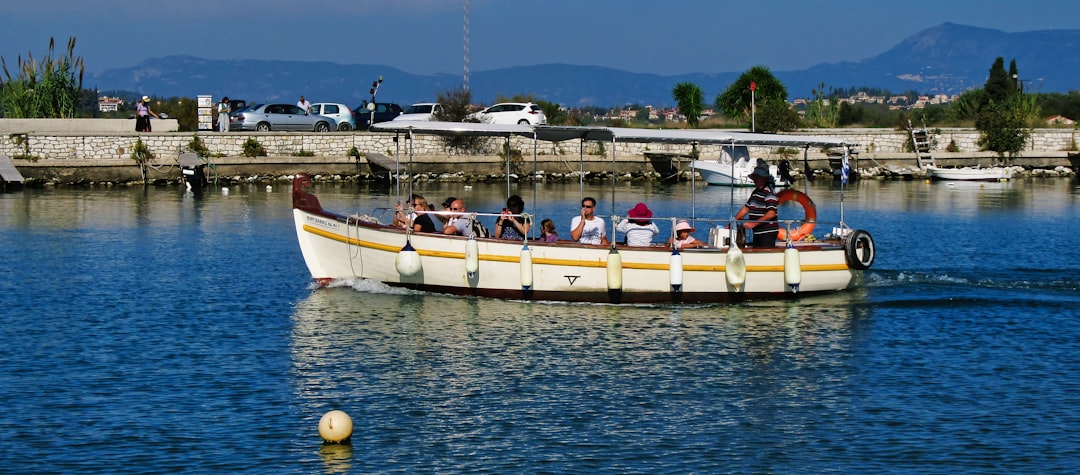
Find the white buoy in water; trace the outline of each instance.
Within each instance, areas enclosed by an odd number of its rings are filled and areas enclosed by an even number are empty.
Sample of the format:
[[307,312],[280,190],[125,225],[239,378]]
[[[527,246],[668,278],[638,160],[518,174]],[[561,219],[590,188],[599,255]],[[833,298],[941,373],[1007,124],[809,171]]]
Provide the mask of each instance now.
[[273,191],[272,190],[272,185],[267,185],[266,187],[266,191],[269,192]]
[[531,252],[526,241],[520,253],[520,278],[523,289],[528,290],[533,286],[533,269]]
[[349,415],[343,411],[339,410],[332,410],[323,415],[318,425],[318,430],[320,435],[324,441],[332,443],[340,443],[347,442],[352,435],[353,427],[353,422]]
[[221,193],[224,195],[228,195],[229,194],[229,190],[228,187],[224,187],[221,189]]
[[784,270],[785,282],[793,292],[797,293],[801,282],[801,265],[799,253],[792,243],[789,242],[784,253]]
[[420,272],[422,266],[419,254],[411,244],[411,240],[407,240],[406,244],[398,253],[395,260],[395,266],[397,271],[404,277],[410,277]]
[[479,259],[478,244],[474,236],[470,236],[466,242],[465,259],[465,269],[470,278],[475,276],[479,269]]
[[618,290],[622,289],[622,265],[621,256],[613,245],[607,257],[606,270],[607,268],[607,281],[609,290]]
[[746,272],[746,267],[745,258],[738,246],[733,243],[729,248],[726,255],[725,272],[728,284],[737,290],[739,290],[745,282]]

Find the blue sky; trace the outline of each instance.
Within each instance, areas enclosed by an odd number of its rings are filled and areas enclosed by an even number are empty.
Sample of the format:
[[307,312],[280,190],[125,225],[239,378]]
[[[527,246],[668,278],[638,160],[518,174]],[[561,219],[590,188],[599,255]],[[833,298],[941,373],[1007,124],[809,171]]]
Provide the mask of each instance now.
[[[739,72],[759,63],[777,71],[797,70],[821,63],[860,60],[880,54],[914,33],[948,22],[1010,32],[1080,28],[1080,1],[912,0],[901,2],[846,0],[651,0],[470,0],[470,71],[549,63],[604,66],[623,70],[661,74]],[[416,74],[444,73],[459,74],[463,71],[463,0],[147,0],[34,0],[1,2],[0,7],[0,53],[13,73],[18,56],[30,52],[39,58],[46,53],[50,36],[55,37],[61,50],[70,36],[77,37],[76,55],[84,57],[88,71],[132,66],[148,58],[182,54],[212,59],[312,60],[349,64],[382,64]]]

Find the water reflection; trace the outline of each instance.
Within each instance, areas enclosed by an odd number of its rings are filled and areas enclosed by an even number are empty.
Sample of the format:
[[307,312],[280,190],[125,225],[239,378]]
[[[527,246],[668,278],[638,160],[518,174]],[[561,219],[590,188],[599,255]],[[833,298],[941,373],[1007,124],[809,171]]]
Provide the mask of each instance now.
[[353,447],[349,444],[333,444],[325,443],[319,447],[319,456],[323,463],[323,473],[331,474],[346,473],[350,473],[353,462]]
[[365,427],[352,440],[372,458],[402,456],[403,447],[414,445],[454,454],[514,449],[513,454],[528,457],[530,445],[593,444],[597,451],[616,454],[629,449],[623,431],[648,433],[678,426],[685,434],[708,433],[759,440],[765,432],[791,429],[815,417],[813,411],[843,412],[850,403],[849,379],[858,374],[847,362],[865,339],[861,334],[873,321],[873,310],[867,307],[863,291],[799,301],[735,306],[638,307],[517,302],[384,292],[365,283],[353,283],[364,290],[347,287],[317,290],[298,304],[293,315],[292,347],[295,385],[303,406],[343,408]]

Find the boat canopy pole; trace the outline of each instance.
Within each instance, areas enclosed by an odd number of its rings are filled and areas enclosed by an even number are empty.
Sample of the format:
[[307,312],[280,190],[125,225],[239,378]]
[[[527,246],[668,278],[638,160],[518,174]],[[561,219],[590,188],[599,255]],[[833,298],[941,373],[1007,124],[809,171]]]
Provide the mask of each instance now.
[[584,200],[584,186],[583,182],[584,178],[583,166],[583,162],[585,143],[585,141],[582,137],[579,141],[579,201]]
[[840,221],[842,227],[845,221],[844,218],[844,194],[849,178],[849,164],[850,146],[846,144],[844,146],[844,152],[842,165],[840,201]]
[[533,135],[533,161],[532,182],[533,186],[532,201],[532,205],[531,207],[533,211],[529,221],[530,231],[534,240],[537,239],[537,232],[536,228],[535,217],[537,214],[538,199],[537,192],[538,181],[537,176],[538,166],[537,162],[538,158],[538,136],[534,128]]
[[[692,193],[691,221],[696,220],[696,178],[695,180],[696,170],[692,176]],[[700,159],[700,152],[695,154],[693,151],[697,151],[697,141],[692,144],[692,154],[691,160]],[[676,177],[676,184],[678,180]],[[673,224],[673,231],[674,229],[674,222]]]
[[510,184],[511,179],[510,166],[511,157],[510,142],[510,135],[506,135],[505,140],[506,138],[504,150],[506,165],[506,182],[507,190],[506,197],[509,198],[511,189]]
[[[735,155],[735,140],[732,139],[730,147],[731,153],[727,156],[731,165],[729,193],[729,222],[734,223],[735,207],[735,203],[734,199],[736,184],[738,177],[735,176],[735,168],[736,162]],[[723,145],[721,151],[721,157],[723,157]],[[731,229],[736,229],[733,225]],[[748,159],[750,158],[748,152]]]
[[[611,169],[612,173],[611,182],[611,216],[615,217],[616,180],[617,181],[616,149],[617,141],[613,134],[612,139],[612,150],[611,155],[612,165]],[[611,235],[611,242],[615,243],[615,219],[610,219],[612,227],[610,237]]]
[[398,202],[401,202],[401,187],[400,176],[401,172],[400,161],[400,140],[401,136],[400,132],[395,132],[394,143],[395,141],[395,174],[391,179],[395,184],[395,194]]
[[409,158],[408,169],[409,180],[408,185],[408,198],[411,207],[413,191],[413,159],[414,155],[413,144],[413,130],[409,129],[407,133]]

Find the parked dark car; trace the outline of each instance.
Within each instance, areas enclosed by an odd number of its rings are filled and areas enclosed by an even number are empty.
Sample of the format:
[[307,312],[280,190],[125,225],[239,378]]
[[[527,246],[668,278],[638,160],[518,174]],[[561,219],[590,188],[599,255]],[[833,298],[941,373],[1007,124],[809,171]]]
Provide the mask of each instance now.
[[[229,106],[230,104],[230,109],[229,114],[248,107],[245,100],[234,100],[230,99]],[[218,122],[217,103],[213,104],[212,125],[212,129],[216,131],[218,128]]]
[[[400,105],[394,103],[379,103],[377,101],[374,105],[374,123],[390,121],[405,111]],[[353,109],[353,116],[358,130],[365,130],[369,128],[372,116],[372,111],[368,109],[368,103],[365,101],[360,105]]]

